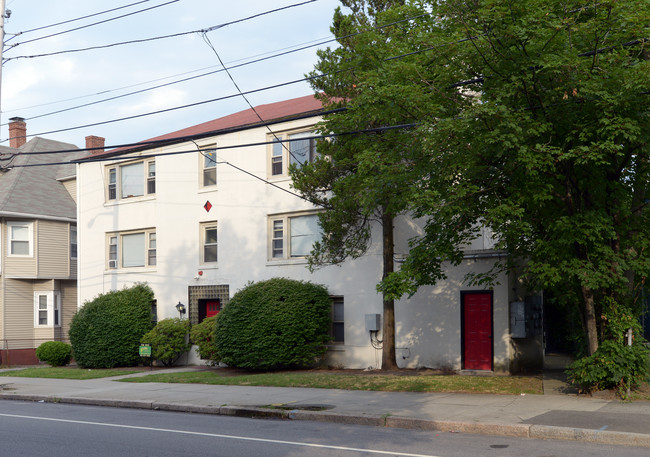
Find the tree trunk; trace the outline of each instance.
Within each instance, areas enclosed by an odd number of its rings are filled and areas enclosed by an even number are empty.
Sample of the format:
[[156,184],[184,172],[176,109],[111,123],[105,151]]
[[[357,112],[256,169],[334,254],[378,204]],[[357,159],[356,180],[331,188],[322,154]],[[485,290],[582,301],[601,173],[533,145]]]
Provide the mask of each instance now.
[[[394,300],[386,298],[385,292],[383,295],[383,340],[382,363],[381,370],[394,370],[399,369],[396,362],[395,341],[395,323]],[[382,215],[383,255],[383,270],[382,279],[385,279],[388,275],[394,271],[394,241],[393,220],[392,215],[388,214],[384,211]]]
[[582,287],[585,327],[587,331],[587,339],[588,355],[594,354],[598,348],[598,339],[597,324],[596,320],[594,299],[592,290],[582,285]]

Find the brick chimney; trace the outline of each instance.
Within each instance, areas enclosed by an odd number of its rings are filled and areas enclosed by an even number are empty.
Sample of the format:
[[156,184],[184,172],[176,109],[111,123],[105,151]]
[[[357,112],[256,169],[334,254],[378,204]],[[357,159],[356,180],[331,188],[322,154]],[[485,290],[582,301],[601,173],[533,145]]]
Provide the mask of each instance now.
[[14,148],[18,148],[26,143],[26,124],[24,118],[18,117],[10,118],[9,131],[10,147]]
[[[104,152],[105,138],[91,135],[85,137],[86,145],[86,149],[90,149],[90,154],[96,154]],[[92,149],[93,148],[100,148],[98,149]]]

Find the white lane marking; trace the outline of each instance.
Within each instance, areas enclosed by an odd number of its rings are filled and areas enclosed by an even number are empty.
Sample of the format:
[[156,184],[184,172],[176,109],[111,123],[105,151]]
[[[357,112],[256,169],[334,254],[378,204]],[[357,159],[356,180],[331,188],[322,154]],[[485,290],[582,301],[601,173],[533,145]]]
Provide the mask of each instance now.
[[268,439],[229,435],[168,429],[107,423],[92,422],[88,421],[74,420],[18,415],[0,413],[2,417],[18,418],[47,421],[100,426],[140,430],[169,433],[174,433],[199,436],[211,437],[227,439],[258,442],[315,448],[339,450],[363,453],[410,457],[440,457],[428,454],[420,454],[406,453],[395,451],[387,451],[357,448],[329,445],[324,445],[289,441]]

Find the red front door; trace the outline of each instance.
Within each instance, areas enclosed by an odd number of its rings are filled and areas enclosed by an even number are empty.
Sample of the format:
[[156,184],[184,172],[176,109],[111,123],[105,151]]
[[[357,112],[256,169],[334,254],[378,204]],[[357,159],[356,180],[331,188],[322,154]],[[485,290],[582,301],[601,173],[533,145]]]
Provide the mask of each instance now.
[[220,310],[220,301],[218,300],[207,300],[205,304],[206,310],[205,317],[208,318],[214,316],[218,314]]
[[472,293],[468,292],[461,295],[462,304],[463,332],[463,353],[464,369],[471,370],[492,370],[493,349],[492,326],[492,294],[488,292]]

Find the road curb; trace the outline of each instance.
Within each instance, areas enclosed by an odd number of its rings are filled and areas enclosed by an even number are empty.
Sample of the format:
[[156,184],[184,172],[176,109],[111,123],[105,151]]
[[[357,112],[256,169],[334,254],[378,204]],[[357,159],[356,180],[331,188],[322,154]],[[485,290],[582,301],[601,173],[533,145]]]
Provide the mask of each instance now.
[[552,426],[524,424],[450,421],[442,421],[386,415],[357,415],[343,414],[330,411],[288,410],[274,407],[200,405],[129,400],[117,400],[76,397],[58,397],[49,395],[17,394],[2,392],[0,396],[0,400],[11,400],[70,404],[156,410],[266,419],[298,420],[397,428],[428,431],[433,431],[554,440],[587,442],[599,444],[633,446],[650,448],[650,435],[634,433]]
[[650,435],[626,432],[619,432],[603,430],[597,430],[539,425],[530,425],[530,438],[539,439],[564,440],[588,442],[600,444],[646,447],[650,448]]
[[464,433],[528,438],[530,425],[523,424],[464,422],[454,421],[427,420],[416,418],[388,416],[386,426],[390,427],[412,429],[438,431],[456,433]]

